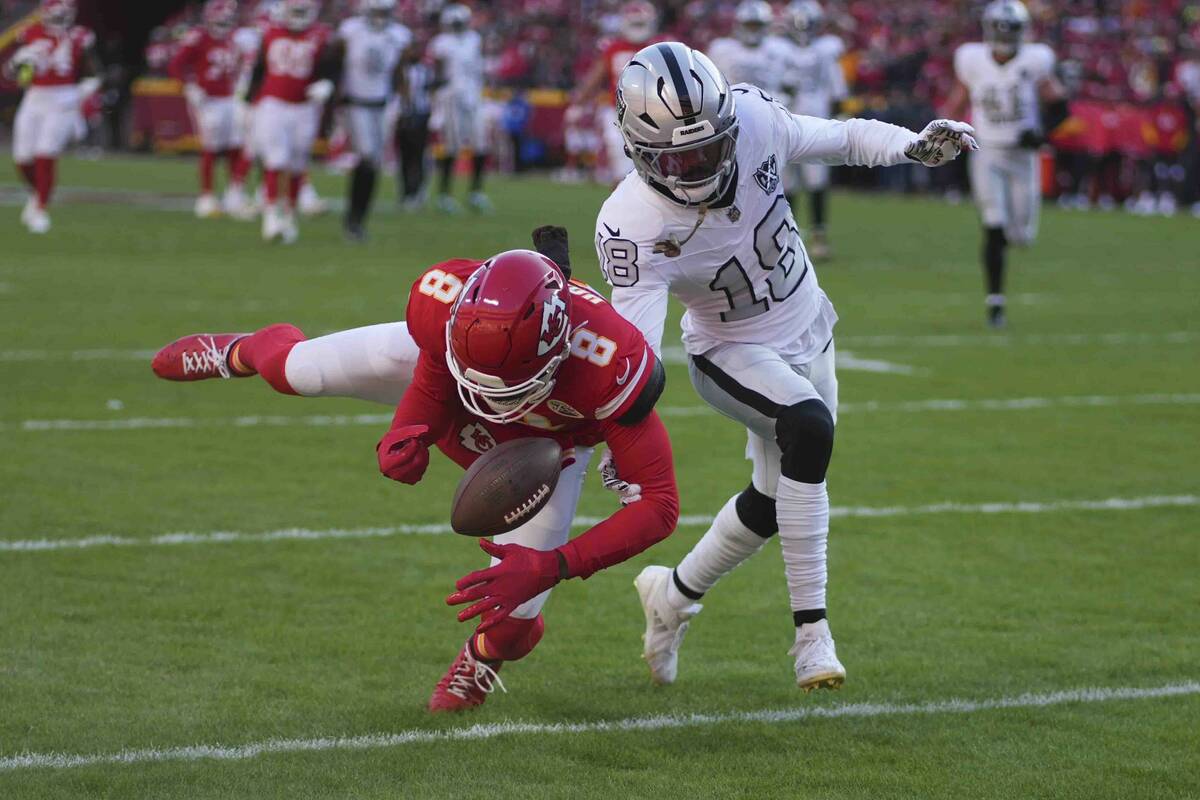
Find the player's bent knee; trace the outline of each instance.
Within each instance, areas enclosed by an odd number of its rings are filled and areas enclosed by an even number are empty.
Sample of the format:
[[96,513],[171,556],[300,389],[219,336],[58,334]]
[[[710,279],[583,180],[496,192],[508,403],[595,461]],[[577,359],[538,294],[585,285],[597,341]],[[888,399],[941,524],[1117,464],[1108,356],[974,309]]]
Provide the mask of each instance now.
[[819,483],[823,481],[832,453],[835,426],[833,418],[826,405],[818,399],[809,399],[783,409],[778,415],[776,421],[776,431],[777,441],[782,452],[781,472],[786,478],[807,483]]
[[771,538],[778,530],[776,515],[776,500],[759,491],[751,484],[743,492],[739,494],[735,502],[735,507],[738,518],[744,526],[762,538]]
[[485,633],[476,635],[475,648],[480,656],[489,660],[515,661],[522,658],[534,649],[544,634],[544,619],[540,613],[532,619],[522,619],[510,616],[494,626]]

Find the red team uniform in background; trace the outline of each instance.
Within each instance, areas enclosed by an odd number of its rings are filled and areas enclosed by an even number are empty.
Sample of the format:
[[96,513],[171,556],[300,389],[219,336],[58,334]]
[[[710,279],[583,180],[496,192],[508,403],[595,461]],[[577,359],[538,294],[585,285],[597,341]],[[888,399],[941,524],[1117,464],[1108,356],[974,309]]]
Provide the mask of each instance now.
[[202,195],[210,195],[213,189],[213,166],[216,156],[223,155],[227,158],[232,182],[240,183],[239,164],[240,150],[243,145],[243,128],[237,100],[233,95],[243,67],[243,57],[233,38],[232,31],[222,36],[215,35],[208,27],[200,26],[188,32],[168,66],[168,74],[188,86],[187,97],[194,125],[201,142],[200,181]]

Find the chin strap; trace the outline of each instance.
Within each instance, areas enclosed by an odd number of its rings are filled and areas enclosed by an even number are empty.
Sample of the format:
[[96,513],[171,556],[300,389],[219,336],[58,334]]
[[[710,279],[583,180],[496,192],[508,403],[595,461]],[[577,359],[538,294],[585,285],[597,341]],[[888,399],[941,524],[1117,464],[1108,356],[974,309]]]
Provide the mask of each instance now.
[[667,239],[656,242],[653,249],[655,254],[664,254],[670,257],[678,257],[681,253],[682,247],[688,243],[694,236],[703,222],[708,212],[708,206],[705,202],[698,206],[698,217],[696,223],[686,237],[681,241],[673,234],[669,235]]

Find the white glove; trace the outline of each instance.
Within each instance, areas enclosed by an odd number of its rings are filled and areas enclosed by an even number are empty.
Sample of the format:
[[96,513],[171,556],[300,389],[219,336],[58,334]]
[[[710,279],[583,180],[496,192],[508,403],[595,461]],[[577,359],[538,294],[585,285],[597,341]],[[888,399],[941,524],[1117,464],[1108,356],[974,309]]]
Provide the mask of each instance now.
[[199,109],[203,104],[206,98],[206,94],[202,88],[198,85],[193,83],[186,83],[183,88],[183,93],[188,105],[195,109]]
[[326,79],[322,79],[314,82],[309,85],[306,90],[306,95],[309,100],[315,103],[323,105],[329,100],[332,95],[334,88],[332,82]]
[[928,167],[941,166],[952,161],[964,150],[979,150],[978,144],[974,138],[974,128],[969,124],[952,120],[940,119],[929,123],[913,142],[905,148],[905,156]]
[[16,50],[13,54],[9,62],[13,67],[28,66],[36,66],[41,52],[40,48],[36,45],[31,44],[23,46]]
[[632,484],[620,478],[610,450],[606,450],[600,461],[598,468],[604,488],[614,492],[619,496],[622,505],[628,505],[640,500],[642,487],[638,484]]
[[85,101],[93,95],[100,89],[102,82],[100,78],[94,77],[88,77],[79,82],[77,86],[78,94],[80,101]]

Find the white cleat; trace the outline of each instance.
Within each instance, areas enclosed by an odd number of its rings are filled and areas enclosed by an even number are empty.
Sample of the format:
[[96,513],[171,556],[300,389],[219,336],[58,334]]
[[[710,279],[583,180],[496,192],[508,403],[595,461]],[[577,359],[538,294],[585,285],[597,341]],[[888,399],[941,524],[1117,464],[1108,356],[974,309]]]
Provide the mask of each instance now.
[[490,214],[493,210],[493,205],[485,193],[476,191],[471,193],[468,197],[468,205],[473,212],[480,214]]
[[668,587],[672,577],[672,570],[664,566],[648,566],[634,580],[646,620],[646,628],[643,638],[643,658],[649,667],[652,680],[659,685],[672,684],[677,677],[678,652],[689,625],[689,620],[701,611],[702,606],[698,602],[679,610],[671,605],[668,599]]
[[263,210],[261,231],[263,240],[269,242],[274,242],[279,240],[282,236],[282,218],[281,214],[276,206],[266,205]]
[[231,186],[226,189],[222,199],[222,208],[225,214],[233,219],[241,221],[248,221],[254,217],[254,209],[241,186]]
[[282,217],[280,227],[280,239],[283,244],[292,244],[296,242],[298,238],[298,228],[294,213],[290,211],[286,211]]
[[435,202],[437,210],[442,213],[454,215],[460,213],[461,209],[458,202],[450,195],[443,194],[438,196]]
[[807,693],[817,688],[839,689],[845,681],[845,668],[837,658],[835,645],[826,619],[816,622],[802,625],[797,629],[795,643],[788,653],[795,657],[795,673],[798,686]]
[[308,217],[321,215],[328,211],[328,206],[318,195],[311,183],[306,182],[301,189],[297,201],[297,209],[301,215]]
[[194,208],[195,217],[202,219],[210,219],[220,216],[220,208],[215,196],[211,194],[202,194],[197,199]]
[[23,207],[20,218],[21,224],[29,228],[29,221],[31,217],[36,211],[38,207],[36,197],[31,195],[27,200]]
[[25,221],[26,226],[30,233],[41,235],[47,233],[51,227],[51,221],[47,212],[42,208],[35,206]]

